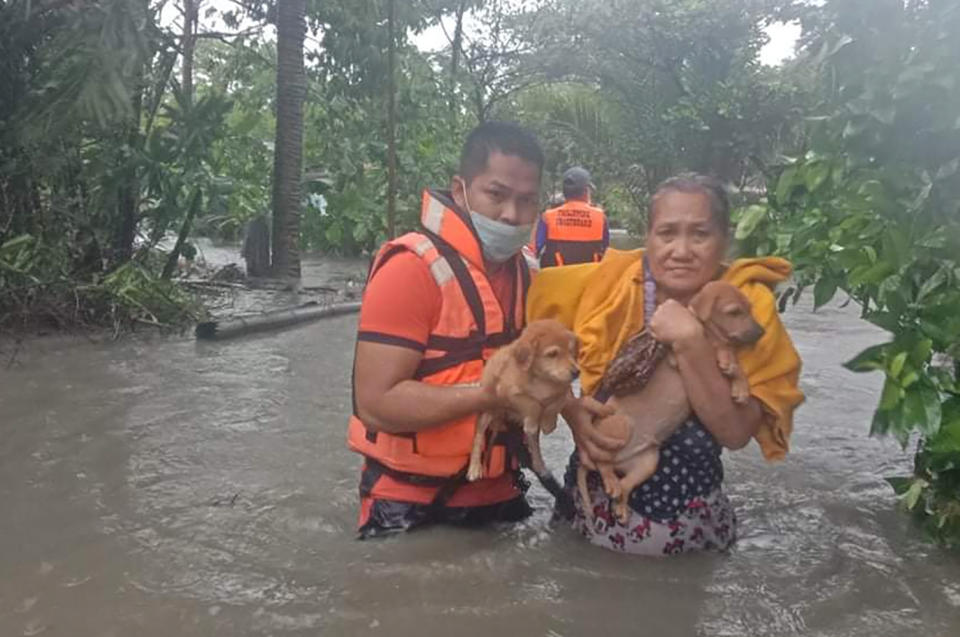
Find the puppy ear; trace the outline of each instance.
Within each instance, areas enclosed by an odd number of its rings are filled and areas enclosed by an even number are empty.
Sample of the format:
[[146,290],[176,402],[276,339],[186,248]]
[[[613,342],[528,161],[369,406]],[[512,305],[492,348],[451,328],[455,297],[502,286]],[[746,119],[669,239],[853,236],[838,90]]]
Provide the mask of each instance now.
[[689,305],[688,308],[701,322],[706,323],[709,319],[713,309],[716,299],[717,294],[712,294],[708,291],[702,291],[694,296]]
[[534,353],[534,348],[533,344],[523,341],[515,343],[513,350],[513,355],[517,363],[525,370],[529,370],[532,365]]

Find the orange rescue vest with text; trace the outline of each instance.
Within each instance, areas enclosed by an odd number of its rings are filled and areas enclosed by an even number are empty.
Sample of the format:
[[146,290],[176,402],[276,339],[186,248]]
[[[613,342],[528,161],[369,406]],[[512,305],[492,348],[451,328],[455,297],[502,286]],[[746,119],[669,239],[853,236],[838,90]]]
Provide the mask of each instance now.
[[604,253],[604,230],[606,219],[602,209],[580,200],[569,200],[560,206],[546,211],[542,217],[546,230],[546,239],[540,258],[541,267],[569,265],[588,262],[599,262]]

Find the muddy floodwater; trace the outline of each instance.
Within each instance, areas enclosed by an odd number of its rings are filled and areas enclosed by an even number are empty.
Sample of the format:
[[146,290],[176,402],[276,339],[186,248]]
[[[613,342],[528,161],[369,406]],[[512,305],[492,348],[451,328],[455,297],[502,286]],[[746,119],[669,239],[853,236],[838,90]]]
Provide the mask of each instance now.
[[[792,452],[782,464],[766,465],[755,446],[725,456],[728,491],[740,514],[740,541],[728,555],[693,555],[661,560],[626,557],[590,547],[564,527],[550,527],[547,494],[537,486],[529,492],[537,513],[525,523],[473,531],[436,528],[378,541],[355,541],[358,458],[344,447],[355,317],[341,317],[269,334],[223,342],[198,343],[186,336],[131,336],[112,343],[57,337],[29,341],[6,369],[12,343],[0,347],[0,636],[38,635],[95,636],[315,635],[467,636],[690,635],[771,636],[786,635],[955,637],[960,634],[960,558],[927,544],[896,505],[883,476],[907,472],[911,458],[892,441],[867,438],[881,378],[843,371],[839,363],[883,337],[846,308],[830,307],[814,313],[803,302],[784,316],[805,362],[802,385],[809,399],[798,413]],[[572,445],[563,428],[545,440],[547,461],[558,474]],[[345,263],[311,270],[317,278],[363,271],[363,263]]]

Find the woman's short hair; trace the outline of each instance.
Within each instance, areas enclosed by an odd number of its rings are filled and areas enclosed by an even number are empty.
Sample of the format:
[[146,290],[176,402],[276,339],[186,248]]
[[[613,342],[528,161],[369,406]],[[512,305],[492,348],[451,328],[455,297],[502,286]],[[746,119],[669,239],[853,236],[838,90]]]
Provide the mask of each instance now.
[[714,177],[691,172],[679,174],[664,181],[657,187],[651,199],[648,221],[648,228],[653,224],[653,211],[658,198],[669,192],[697,193],[706,195],[710,201],[711,218],[724,235],[729,234],[730,220],[730,202],[722,183]]

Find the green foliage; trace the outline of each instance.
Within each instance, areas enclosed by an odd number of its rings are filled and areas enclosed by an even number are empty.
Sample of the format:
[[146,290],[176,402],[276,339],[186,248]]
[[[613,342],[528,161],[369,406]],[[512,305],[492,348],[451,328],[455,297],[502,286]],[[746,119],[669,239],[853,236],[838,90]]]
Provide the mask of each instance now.
[[222,129],[224,119],[232,107],[230,101],[216,93],[207,93],[188,102],[185,96],[177,89],[172,100],[161,107],[162,113],[146,140],[142,153],[138,155],[142,168],[142,181],[144,185],[144,196],[142,212],[150,222],[150,245],[158,243],[189,208],[189,202],[195,191],[222,194],[229,192],[234,182],[217,175],[213,170],[211,151],[217,141],[224,137]]
[[264,43],[235,46],[215,40],[202,40],[197,47],[196,69],[202,81],[197,91],[201,96],[208,92],[229,97],[233,108],[225,115],[222,134],[212,140],[209,159],[211,172],[217,176],[220,186],[211,191],[204,215],[198,222],[198,230],[230,241],[241,238],[244,225],[254,217],[267,213],[270,207],[275,117],[272,110],[275,88],[275,44]]
[[[374,250],[386,237],[386,183],[387,148],[385,139],[386,39],[382,24],[382,3],[321,3],[307,21],[324,26],[322,47],[307,68],[309,89],[304,118],[304,199],[300,231],[302,247],[329,253],[353,255]],[[226,117],[225,135],[213,141],[213,167],[218,175],[230,177],[222,197],[214,197],[200,225],[224,237],[237,237],[246,220],[269,211],[273,148],[274,48],[267,43],[254,47],[233,47],[217,42],[202,42],[198,50],[197,73],[228,94],[234,107]],[[419,217],[420,193],[425,187],[445,187],[454,169],[462,134],[461,124],[451,121],[442,79],[424,54],[402,41],[398,47],[396,94],[397,122],[398,230],[414,229]],[[434,14],[423,7],[405,6],[397,19],[415,29]]]
[[600,200],[612,210],[614,219],[637,231],[643,231],[648,197],[660,181],[686,169],[716,174],[739,189],[755,183],[780,151],[794,141],[808,90],[803,74],[793,68],[773,69],[759,65],[757,52],[766,40],[761,28],[791,2],[725,0],[721,2],[649,0],[581,0],[538,4],[520,23],[528,31],[532,22],[537,50],[523,57],[523,77],[540,77],[540,84],[522,91],[499,110],[532,124],[548,148],[548,172],[554,184],[567,166],[578,163],[590,167],[598,183]]
[[796,86],[783,80],[781,71],[760,67],[757,57],[764,40],[761,28],[781,2],[726,0],[720,2],[649,0],[614,2],[595,0],[564,3],[567,12],[560,12],[543,26],[560,36],[551,51],[552,59],[544,63],[552,73],[584,80],[607,99],[617,102],[623,118],[618,147],[643,169],[648,189],[664,178],[684,169],[712,172],[738,185],[757,168],[751,164],[772,157],[800,102]]
[[0,244],[0,303],[0,329],[44,327],[67,328],[75,326],[107,326],[117,329],[142,324],[164,327],[177,327],[203,316],[203,310],[196,299],[171,282],[162,280],[140,261],[130,261],[101,277],[97,276],[83,283],[68,274],[69,259],[62,244],[48,245],[30,235],[19,235]]
[[960,146],[960,7],[955,3],[903,3],[898,0],[833,0],[806,18],[814,34],[808,48],[822,66],[824,104],[820,114],[809,120],[809,149],[798,158],[782,166],[770,181],[768,206],[757,205],[740,213],[737,237],[751,242],[759,251],[782,253],[795,262],[799,283],[813,286],[816,307],[824,305],[841,289],[859,303],[864,319],[892,333],[892,341],[867,349],[846,365],[854,371],[883,371],[886,381],[870,432],[894,436],[904,445],[917,433],[921,440],[913,479],[893,482],[908,509],[914,511],[933,535],[946,543],[960,543],[960,387],[954,370],[943,362],[960,358]]
[[625,148],[618,143],[627,125],[623,110],[617,102],[605,98],[596,90],[579,83],[557,83],[523,91],[513,100],[512,107],[515,114],[536,132],[547,153],[544,189],[548,196],[562,191],[562,173],[572,165],[589,166],[598,190],[594,197],[605,209],[611,222],[631,226],[645,208],[645,185],[638,179],[639,169],[624,152]]
[[[0,242],[5,248],[0,321],[3,325],[53,322],[58,326],[144,322],[166,324],[180,322],[194,312],[192,300],[168,284],[156,281],[161,266],[153,248],[169,230],[190,231],[185,222],[189,199],[199,191],[211,196],[226,187],[210,165],[210,149],[223,134],[220,123],[231,105],[214,91],[190,101],[171,80],[177,53],[173,34],[156,24],[156,4],[147,0],[105,0],[94,3],[5,2],[0,7],[1,86],[13,88],[0,95]],[[134,253],[138,236],[142,239],[139,254]]]

